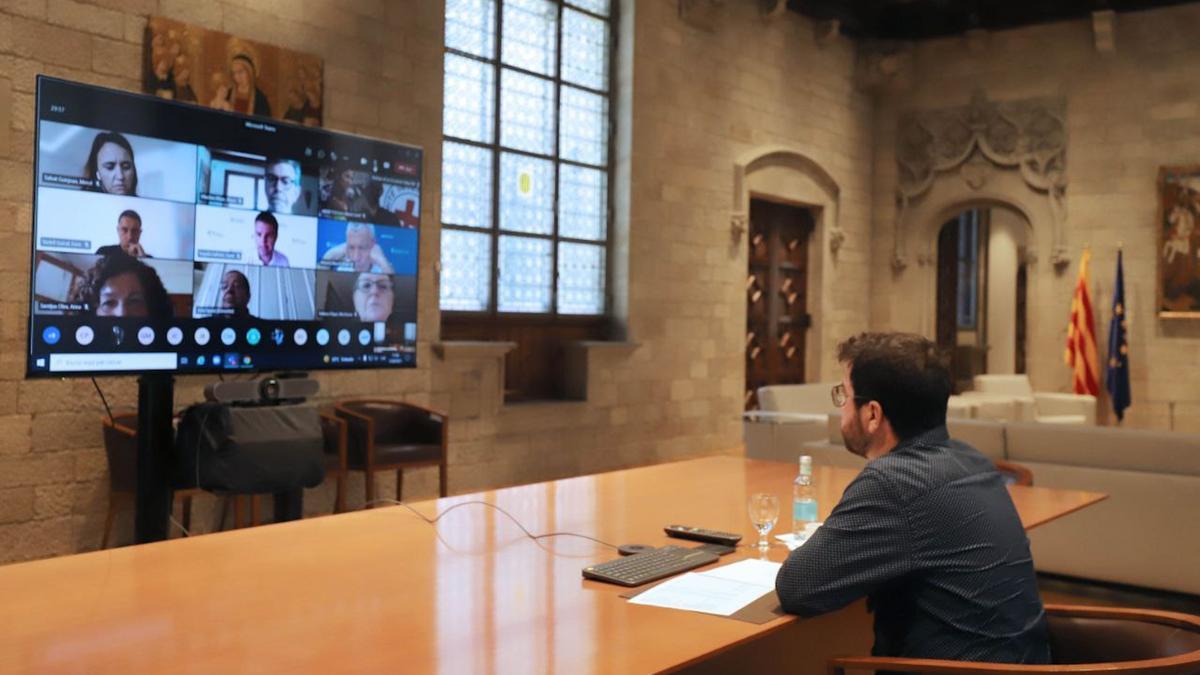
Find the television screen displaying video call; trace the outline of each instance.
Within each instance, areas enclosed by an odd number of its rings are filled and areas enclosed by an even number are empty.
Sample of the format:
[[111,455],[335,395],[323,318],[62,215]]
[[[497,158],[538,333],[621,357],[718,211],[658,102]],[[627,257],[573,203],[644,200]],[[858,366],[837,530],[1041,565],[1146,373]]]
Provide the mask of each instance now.
[[39,76],[37,105],[28,376],[55,376],[136,373],[148,371],[199,373],[238,370],[294,370],[415,366],[417,331],[417,277],[422,155],[419,148],[199,107]]

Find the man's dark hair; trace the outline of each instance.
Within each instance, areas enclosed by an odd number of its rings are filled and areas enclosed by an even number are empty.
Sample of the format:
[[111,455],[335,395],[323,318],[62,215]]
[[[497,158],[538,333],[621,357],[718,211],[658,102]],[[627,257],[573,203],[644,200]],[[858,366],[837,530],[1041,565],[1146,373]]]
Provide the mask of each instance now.
[[265,211],[258,213],[254,222],[262,222],[271,226],[276,236],[278,236],[279,226],[277,219],[273,214],[267,211]]
[[170,296],[155,269],[141,261],[123,252],[116,252],[99,258],[80,280],[71,292],[70,301],[87,303],[89,313],[95,314],[99,305],[100,292],[110,278],[132,272],[140,282],[146,302],[149,317],[172,317],[174,313]]
[[948,398],[951,392],[951,380],[946,361],[935,343],[919,335],[904,333],[874,333],[866,332],[850,338],[838,345],[837,356],[839,361],[849,365],[851,382],[855,396],[854,407],[872,400],[879,403],[885,416],[899,439],[904,440],[945,424]]
[[120,213],[118,217],[118,224],[122,218],[130,218],[137,221],[140,226],[142,224],[142,220],[139,214],[135,211],[131,209],[127,209]]

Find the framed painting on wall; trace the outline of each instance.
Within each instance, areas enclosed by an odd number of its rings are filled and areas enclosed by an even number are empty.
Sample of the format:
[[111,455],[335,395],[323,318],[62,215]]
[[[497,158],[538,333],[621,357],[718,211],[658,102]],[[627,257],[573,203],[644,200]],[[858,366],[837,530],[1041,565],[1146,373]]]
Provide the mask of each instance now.
[[1160,168],[1158,179],[1158,243],[1157,312],[1161,318],[1200,318],[1200,229],[1196,228],[1200,216],[1200,165],[1190,166],[1166,166]]
[[310,126],[321,126],[323,119],[323,60],[316,56],[293,51],[162,17],[151,17],[147,23],[143,67],[143,92],[166,98],[230,111],[276,118]]

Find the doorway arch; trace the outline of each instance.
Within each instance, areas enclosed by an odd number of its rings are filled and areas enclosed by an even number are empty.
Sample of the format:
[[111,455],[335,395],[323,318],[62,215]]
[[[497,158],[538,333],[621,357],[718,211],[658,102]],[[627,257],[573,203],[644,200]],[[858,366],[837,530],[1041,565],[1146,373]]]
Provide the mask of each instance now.
[[[811,318],[806,340],[809,346],[805,355],[805,374],[808,381],[819,381],[832,376],[832,367],[824,356],[834,354],[833,336],[822,330],[823,318],[832,314],[830,292],[822,282],[843,239],[839,223],[841,188],[835,178],[818,162],[805,152],[784,145],[768,145],[750,149],[738,156],[734,163],[732,227],[735,233],[745,233],[748,225],[750,200],[756,198],[809,208],[813,211],[813,228],[808,243],[807,286],[809,290],[808,312]],[[738,241],[739,258],[744,264],[749,256],[748,236],[746,245]]]

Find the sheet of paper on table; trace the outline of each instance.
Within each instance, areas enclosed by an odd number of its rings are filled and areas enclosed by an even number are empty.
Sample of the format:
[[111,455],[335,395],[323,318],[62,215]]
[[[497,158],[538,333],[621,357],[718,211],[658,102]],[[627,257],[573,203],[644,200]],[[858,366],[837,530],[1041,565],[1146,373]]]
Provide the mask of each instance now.
[[747,559],[701,573],[688,573],[662,583],[630,599],[629,603],[729,616],[765,594],[774,591],[774,580],[782,563],[751,559]]

